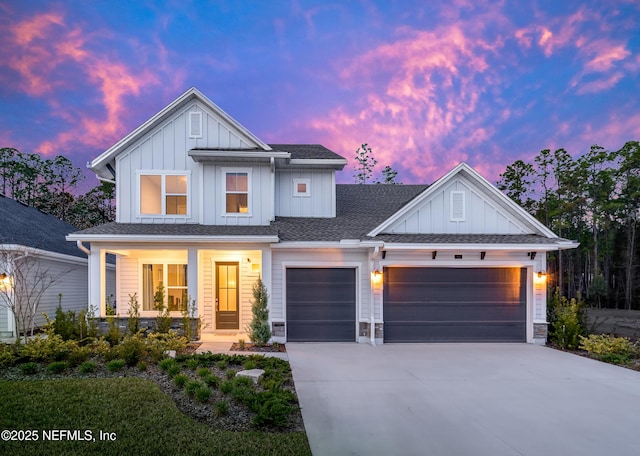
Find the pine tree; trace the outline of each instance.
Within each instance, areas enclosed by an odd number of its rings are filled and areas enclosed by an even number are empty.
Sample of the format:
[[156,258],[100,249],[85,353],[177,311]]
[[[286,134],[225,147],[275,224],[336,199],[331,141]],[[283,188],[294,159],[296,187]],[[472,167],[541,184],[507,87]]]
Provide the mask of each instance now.
[[271,338],[271,332],[268,320],[269,313],[267,305],[268,305],[268,295],[267,290],[261,278],[259,277],[252,287],[253,298],[251,301],[253,318],[249,326],[248,336],[251,341],[252,342],[259,345],[265,345]]

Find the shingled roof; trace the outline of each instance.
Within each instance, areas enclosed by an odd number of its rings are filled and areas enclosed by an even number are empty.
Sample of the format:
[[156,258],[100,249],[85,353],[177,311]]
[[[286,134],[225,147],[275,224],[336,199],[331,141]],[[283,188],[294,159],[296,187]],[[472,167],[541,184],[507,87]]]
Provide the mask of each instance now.
[[345,159],[342,156],[334,152],[319,144],[268,144],[274,151],[280,151],[290,153],[292,159]]
[[87,256],[78,249],[75,243],[66,241],[65,236],[77,230],[71,225],[39,210],[28,206],[0,194],[0,244],[12,244],[54,252],[83,258]]

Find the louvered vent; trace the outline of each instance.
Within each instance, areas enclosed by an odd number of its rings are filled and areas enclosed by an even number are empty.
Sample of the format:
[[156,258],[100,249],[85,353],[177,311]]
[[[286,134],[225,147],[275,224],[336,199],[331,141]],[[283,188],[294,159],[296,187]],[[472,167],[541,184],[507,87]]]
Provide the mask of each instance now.
[[465,221],[465,191],[453,191],[449,194],[451,199],[450,204],[451,209],[450,218],[451,221]]
[[202,113],[198,112],[189,112],[189,138],[202,138]]

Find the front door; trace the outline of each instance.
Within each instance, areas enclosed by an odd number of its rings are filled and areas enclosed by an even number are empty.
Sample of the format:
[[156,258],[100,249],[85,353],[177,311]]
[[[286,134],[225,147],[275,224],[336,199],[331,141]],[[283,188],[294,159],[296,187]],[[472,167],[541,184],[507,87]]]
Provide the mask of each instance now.
[[216,329],[239,329],[239,307],[238,298],[239,268],[239,263],[221,262],[216,262]]

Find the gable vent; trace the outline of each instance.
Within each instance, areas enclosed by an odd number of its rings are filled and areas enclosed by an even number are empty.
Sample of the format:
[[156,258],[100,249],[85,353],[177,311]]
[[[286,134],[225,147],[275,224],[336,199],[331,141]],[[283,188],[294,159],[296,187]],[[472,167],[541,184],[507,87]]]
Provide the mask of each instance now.
[[202,112],[189,112],[189,138],[202,138]]
[[450,221],[465,221],[465,191],[452,191],[450,194]]

